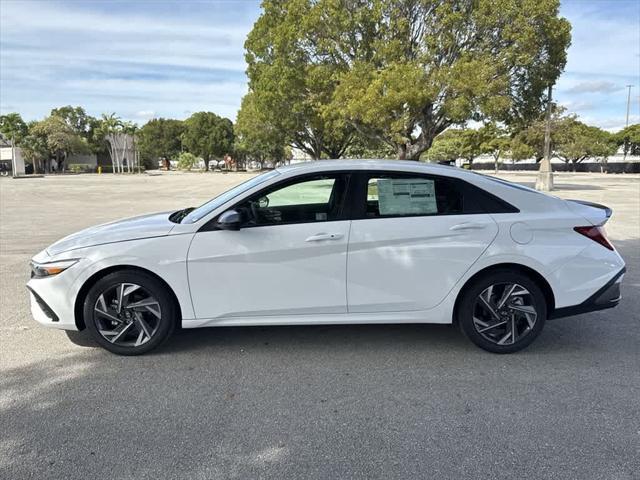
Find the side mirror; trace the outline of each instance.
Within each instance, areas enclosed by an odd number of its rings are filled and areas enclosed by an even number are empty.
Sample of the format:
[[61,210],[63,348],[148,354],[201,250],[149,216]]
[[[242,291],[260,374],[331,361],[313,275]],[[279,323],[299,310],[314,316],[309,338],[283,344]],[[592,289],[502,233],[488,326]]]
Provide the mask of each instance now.
[[240,230],[241,220],[241,215],[239,211],[233,210],[229,210],[224,212],[218,217],[217,224],[218,228],[222,230],[231,230],[235,231]]

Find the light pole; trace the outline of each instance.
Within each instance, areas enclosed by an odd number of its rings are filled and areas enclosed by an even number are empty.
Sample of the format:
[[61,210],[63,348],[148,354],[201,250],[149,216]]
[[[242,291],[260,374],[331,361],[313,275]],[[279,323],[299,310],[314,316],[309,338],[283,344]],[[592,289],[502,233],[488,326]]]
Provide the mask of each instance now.
[[11,143],[11,149],[12,169],[12,177],[15,178],[17,177],[16,165],[16,161],[15,154],[16,156],[15,143],[15,136],[12,136]]
[[553,174],[551,164],[550,152],[551,134],[551,119],[552,97],[552,85],[548,85],[547,102],[545,125],[544,148],[544,155],[541,161],[538,175],[535,186],[536,190],[545,191],[550,191],[554,189],[553,180]]
[[[626,85],[628,92],[627,104],[626,113],[626,119],[625,128],[629,126],[630,103],[631,95],[631,89],[634,85]],[[625,144],[623,147],[623,161],[626,161],[627,151],[628,150],[627,146],[627,142],[625,140]]]
[[626,120],[625,127],[628,127],[629,125],[630,104],[631,94],[631,89],[634,85],[626,85],[626,86],[628,90],[627,107],[626,112]]

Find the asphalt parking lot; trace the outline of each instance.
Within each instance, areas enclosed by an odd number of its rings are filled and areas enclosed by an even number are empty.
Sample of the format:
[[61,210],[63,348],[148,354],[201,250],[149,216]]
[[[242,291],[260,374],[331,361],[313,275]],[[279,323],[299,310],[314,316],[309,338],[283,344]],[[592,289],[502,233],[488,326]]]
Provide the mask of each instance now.
[[[26,289],[29,257],[57,239],[86,226],[140,213],[175,209],[198,204],[246,178],[246,174],[191,174],[129,176],[83,175],[0,181],[0,478],[224,479],[275,478],[435,478],[640,479],[640,176],[565,174],[556,176],[557,196],[602,202],[615,210],[607,232],[629,265],[619,308],[549,322],[535,344],[517,355],[498,356],[481,351],[447,325],[220,328],[181,332],[157,353],[132,358],[118,357],[100,349],[74,346],[61,331],[41,329],[30,317]],[[534,176],[520,173],[506,177],[530,185]]]

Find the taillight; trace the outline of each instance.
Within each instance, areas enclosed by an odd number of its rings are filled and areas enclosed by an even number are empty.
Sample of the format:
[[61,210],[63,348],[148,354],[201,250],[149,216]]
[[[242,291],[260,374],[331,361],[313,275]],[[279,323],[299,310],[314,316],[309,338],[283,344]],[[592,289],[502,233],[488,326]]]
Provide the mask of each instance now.
[[600,227],[596,226],[579,226],[574,228],[575,231],[583,235],[600,244],[606,248],[613,251],[614,249],[613,245],[609,241],[606,236],[604,229]]

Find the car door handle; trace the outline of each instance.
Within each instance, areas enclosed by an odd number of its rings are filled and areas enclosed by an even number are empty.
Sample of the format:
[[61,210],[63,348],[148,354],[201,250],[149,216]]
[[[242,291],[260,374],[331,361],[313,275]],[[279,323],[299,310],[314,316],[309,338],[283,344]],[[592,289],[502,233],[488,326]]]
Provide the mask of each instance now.
[[486,228],[485,224],[470,222],[466,222],[458,224],[451,226],[450,230],[454,231],[461,230],[478,230]]
[[342,238],[344,234],[336,233],[318,233],[320,234],[313,235],[309,237],[304,241],[309,242],[318,241],[329,240],[337,240]]

